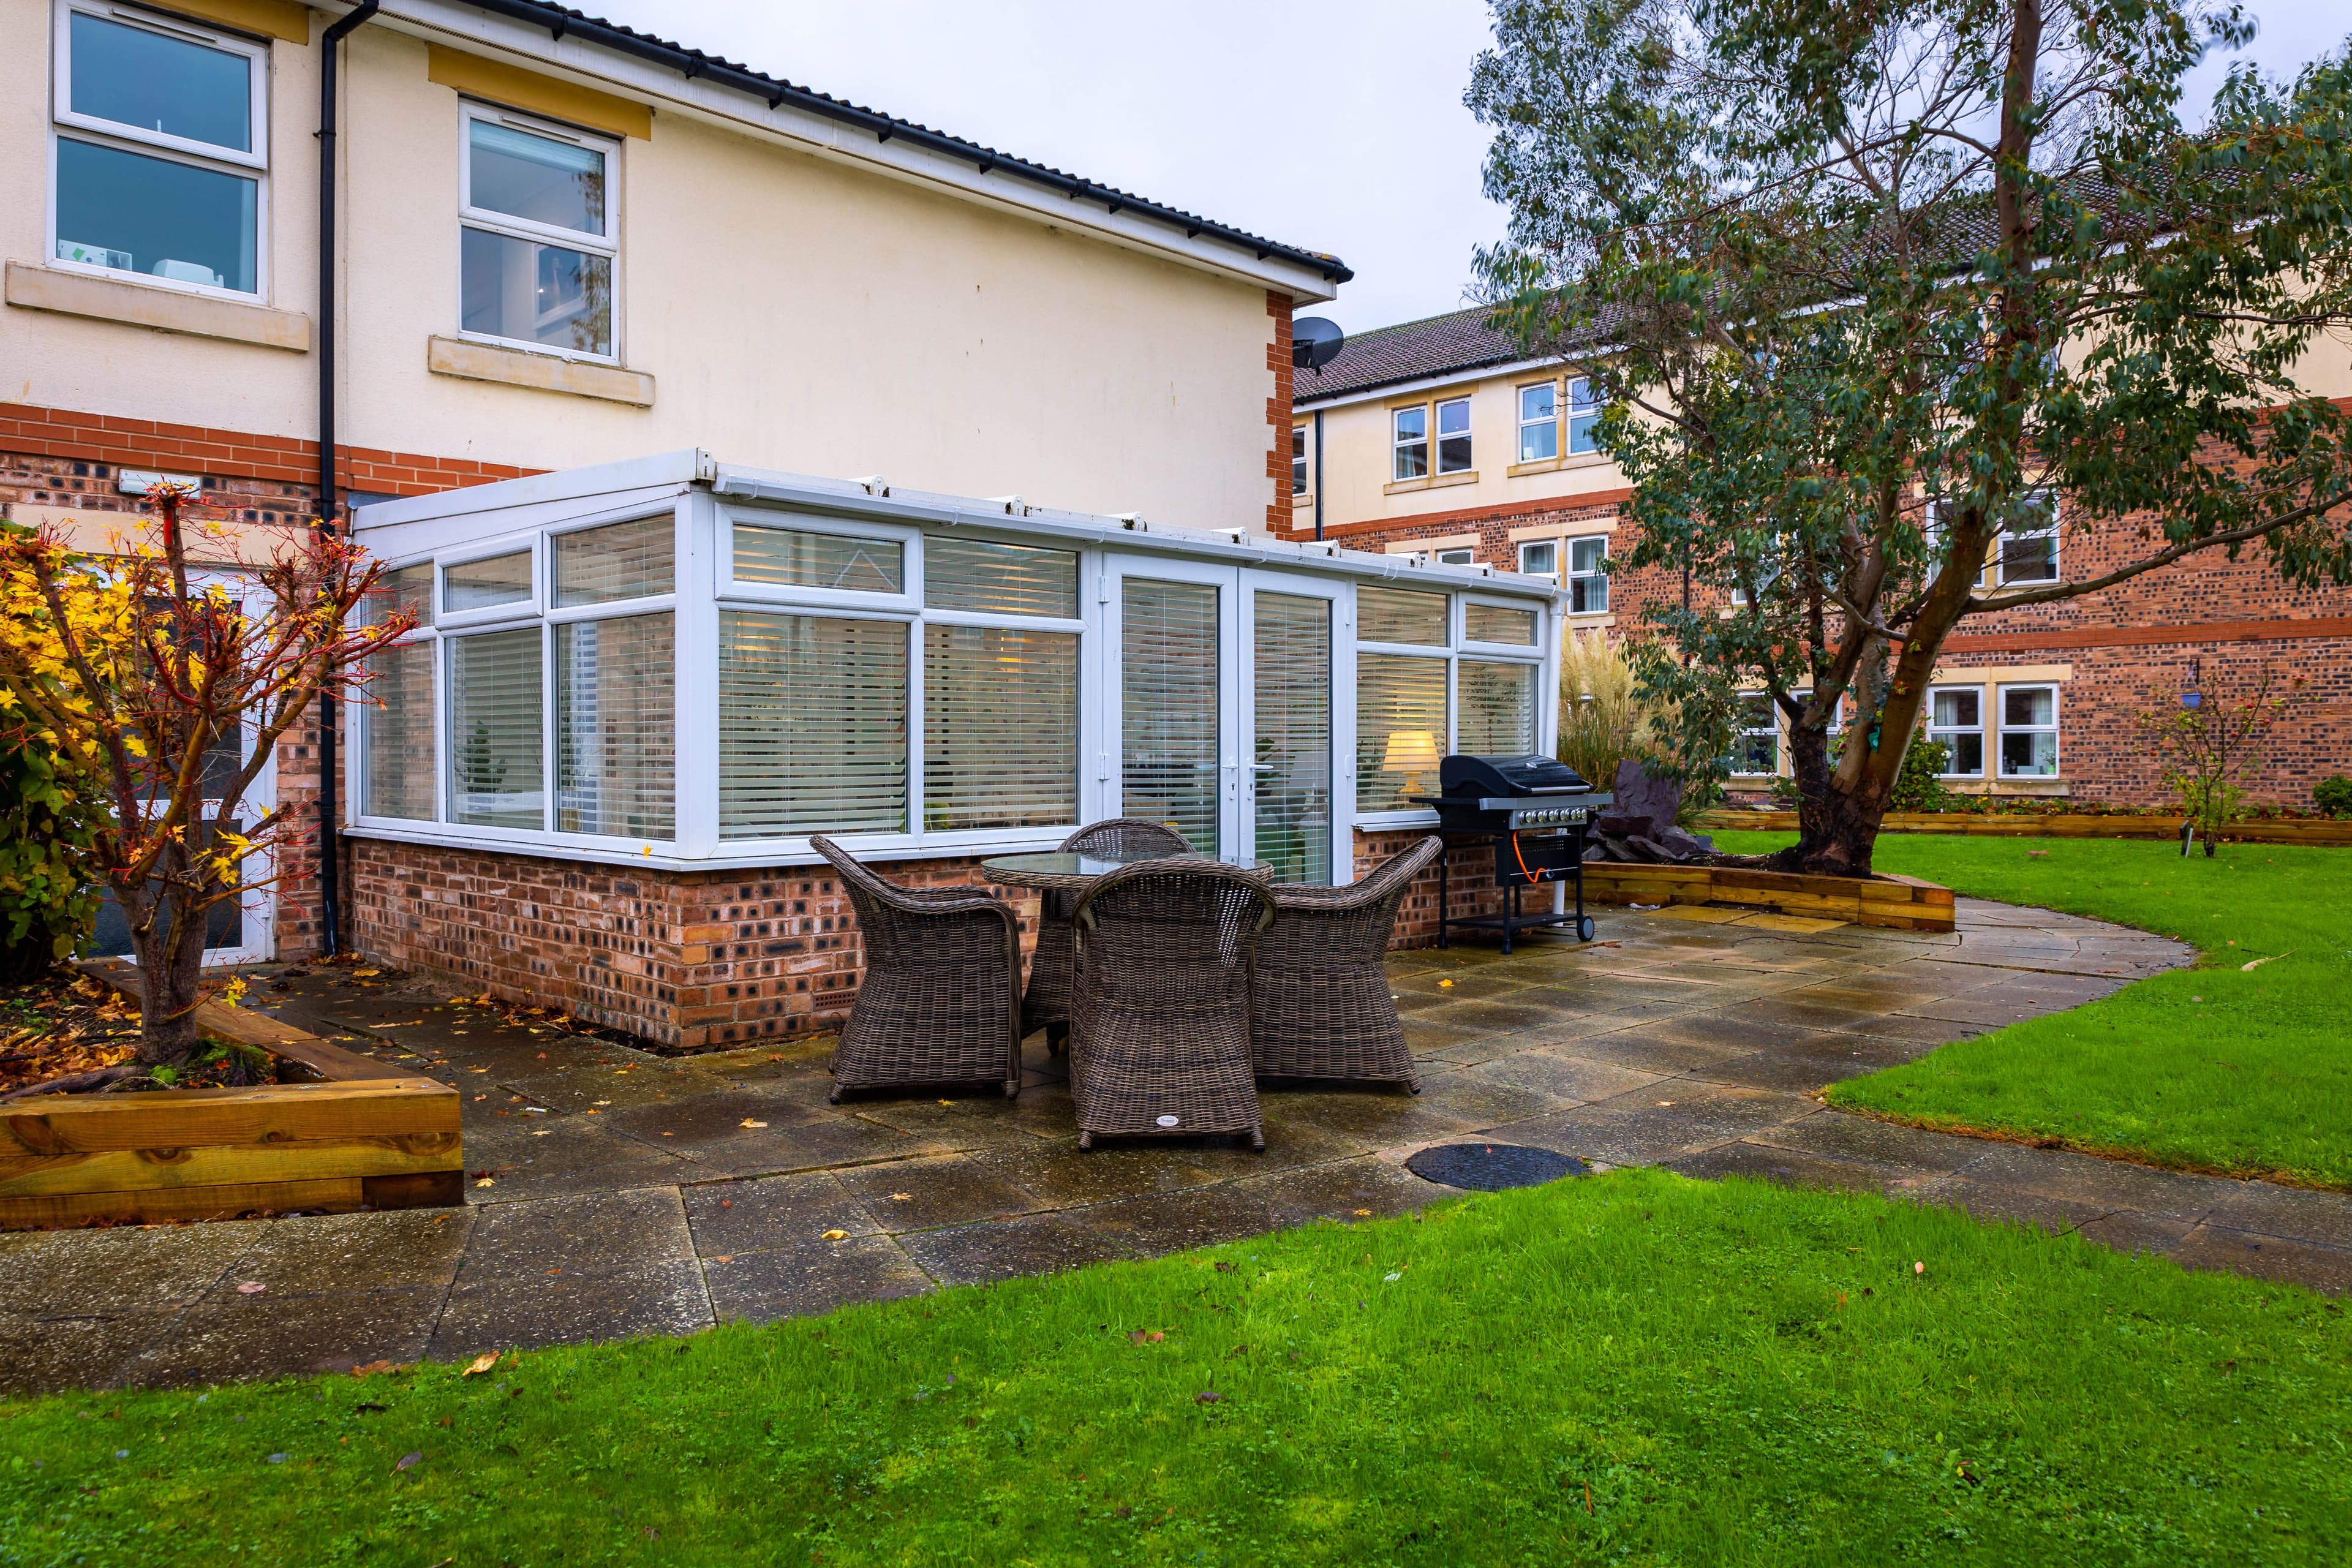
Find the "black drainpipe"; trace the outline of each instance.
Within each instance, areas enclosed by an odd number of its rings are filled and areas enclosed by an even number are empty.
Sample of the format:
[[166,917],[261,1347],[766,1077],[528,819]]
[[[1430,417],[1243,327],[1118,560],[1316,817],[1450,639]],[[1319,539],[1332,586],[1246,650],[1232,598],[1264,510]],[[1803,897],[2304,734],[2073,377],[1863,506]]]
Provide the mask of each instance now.
[[[318,201],[319,469],[314,530],[322,538],[335,532],[339,510],[335,412],[337,318],[336,291],[336,179],[340,47],[343,37],[374,16],[381,0],[366,0],[329,26],[322,35]],[[341,951],[338,712],[332,693],[321,694],[320,743],[320,857],[321,896],[321,948],[328,958]]]
[[1314,473],[1315,538],[1320,542],[1324,537],[1323,434],[1323,410],[1318,408],[1315,411],[1314,423],[1315,463]]

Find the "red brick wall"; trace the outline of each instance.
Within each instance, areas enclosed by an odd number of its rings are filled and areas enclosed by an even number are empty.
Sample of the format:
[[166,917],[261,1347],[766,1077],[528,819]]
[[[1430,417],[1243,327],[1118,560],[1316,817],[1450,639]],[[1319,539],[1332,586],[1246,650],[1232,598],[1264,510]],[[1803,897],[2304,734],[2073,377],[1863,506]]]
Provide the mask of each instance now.
[[1275,377],[1274,390],[1266,404],[1266,419],[1271,430],[1266,472],[1272,486],[1272,497],[1265,512],[1265,527],[1275,537],[1287,537],[1292,530],[1291,441],[1294,424],[1293,399],[1295,369],[1292,360],[1292,318],[1296,304],[1288,294],[1268,289],[1265,308],[1274,323],[1272,339],[1267,351],[1267,366]]

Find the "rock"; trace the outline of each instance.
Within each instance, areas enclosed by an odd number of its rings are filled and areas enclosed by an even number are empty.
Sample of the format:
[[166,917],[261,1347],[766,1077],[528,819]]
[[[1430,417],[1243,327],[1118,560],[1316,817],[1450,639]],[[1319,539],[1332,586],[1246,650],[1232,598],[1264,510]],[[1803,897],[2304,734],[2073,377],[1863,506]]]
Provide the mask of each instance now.
[[1627,816],[1645,816],[1661,823],[1673,823],[1679,810],[1684,794],[1681,783],[1651,774],[1640,762],[1629,759],[1620,763],[1613,786],[1613,813]]

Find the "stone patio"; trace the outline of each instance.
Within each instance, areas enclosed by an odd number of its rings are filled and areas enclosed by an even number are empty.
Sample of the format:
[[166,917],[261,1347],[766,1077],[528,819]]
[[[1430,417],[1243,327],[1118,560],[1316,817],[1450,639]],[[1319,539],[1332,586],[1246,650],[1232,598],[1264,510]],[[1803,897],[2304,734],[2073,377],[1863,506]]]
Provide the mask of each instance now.
[[826,1039],[680,1059],[511,1021],[419,978],[328,968],[254,996],[292,1020],[460,1086],[465,1100],[468,1207],[0,1237],[0,1390],[215,1382],[759,1321],[1108,1259],[1145,1257],[1308,1222],[1393,1215],[1454,1194],[1407,1173],[1402,1162],[1423,1145],[1474,1136],[1541,1146],[1599,1162],[1889,1192],[2328,1291],[2352,1286],[2352,1197],[2169,1173],[2068,1153],[1918,1131],[1826,1110],[1810,1096],[1831,1081],[1916,1058],[1939,1043],[2091,1000],[2191,957],[2181,943],[2073,917],[1964,900],[1952,935],[1900,933],[1721,910],[1603,913],[1601,942],[1527,942],[1508,959],[1484,946],[1399,953],[1391,965],[1425,1092],[1274,1086],[1264,1092],[1267,1152],[1205,1140],[1078,1152],[1065,1076],[1034,1037],[1019,1100],[987,1090],[827,1104]]

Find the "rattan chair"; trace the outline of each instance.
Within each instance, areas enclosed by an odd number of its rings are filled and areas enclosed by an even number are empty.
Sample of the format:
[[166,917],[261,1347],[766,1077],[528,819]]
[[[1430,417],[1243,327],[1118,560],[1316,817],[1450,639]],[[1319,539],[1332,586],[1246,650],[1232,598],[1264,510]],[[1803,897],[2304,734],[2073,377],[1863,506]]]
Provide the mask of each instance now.
[[[1022,1009],[1022,1032],[1024,1037],[1041,1028],[1046,1030],[1049,1053],[1059,1053],[1068,1034],[1069,995],[1073,949],[1071,922],[1077,900],[1074,894],[1048,891],[1041,900],[1036,940]],[[1120,817],[1087,826],[1067,837],[1058,847],[1065,853],[1145,853],[1171,856],[1190,854],[1192,848],[1180,831],[1154,821]]]
[[909,889],[889,883],[856,861],[826,837],[816,836],[811,845],[834,867],[856,912],[864,945],[865,973],[833,1058],[834,1102],[849,1090],[1001,1079],[1006,1099],[1017,1097],[1021,1083],[1018,921],[1013,909],[972,887]]
[[1275,914],[1265,871],[1250,872],[1197,858],[1139,862],[1103,877],[1081,898],[1074,917],[1075,959],[1071,994],[1070,1077],[1083,1150],[1099,1136],[1176,1136],[1246,1132],[1256,1150],[1265,1146],[1249,1051],[1252,963],[1259,933]]
[[1278,886],[1272,890],[1276,918],[1259,942],[1251,1016],[1253,1059],[1258,1077],[1402,1082],[1417,1094],[1421,1088],[1397,1013],[1383,961],[1400,903],[1411,885],[1443,852],[1443,840],[1431,836],[1392,858],[1362,881],[1345,887]]

